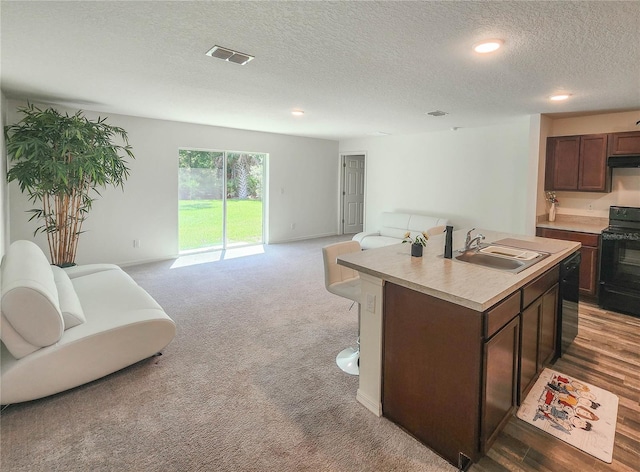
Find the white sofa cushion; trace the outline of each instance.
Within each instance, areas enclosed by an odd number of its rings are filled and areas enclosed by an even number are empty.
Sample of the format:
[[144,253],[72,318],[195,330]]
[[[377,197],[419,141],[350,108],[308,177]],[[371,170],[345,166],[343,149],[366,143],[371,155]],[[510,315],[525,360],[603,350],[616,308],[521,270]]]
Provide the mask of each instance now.
[[58,293],[60,311],[63,317],[65,330],[86,322],[86,318],[77,294],[69,277],[63,268],[55,266],[51,266]]
[[64,269],[65,272],[72,280],[76,278],[82,277],[96,273],[107,271],[117,271],[119,272],[123,270],[119,266],[112,264],[99,263],[99,264],[78,265],[70,267]]
[[[401,243],[402,239],[392,237],[382,236],[378,236],[374,237],[366,238],[366,249],[373,249],[377,248],[391,245]],[[406,229],[404,234],[406,233]]]
[[409,225],[410,219],[410,215],[404,213],[384,212],[381,219],[382,221],[381,227],[379,232],[381,236],[399,239],[403,239]]
[[[91,313],[92,318],[92,330],[103,330],[111,328],[112,326],[125,325],[136,319],[140,321],[148,318],[141,313],[147,312],[153,318],[160,314],[165,315],[159,304],[126,273],[120,269],[111,271],[107,269],[91,273],[85,276],[72,278],[73,286],[82,302],[87,314]],[[72,330],[64,336],[70,335],[76,330]]]
[[20,359],[38,350],[42,349],[42,347],[31,344],[26,341],[12,326],[3,314],[0,314],[0,320],[2,345],[6,347],[14,358]]
[[423,232],[433,235],[441,233],[445,228],[448,223],[447,219],[424,215],[390,212],[383,212],[381,216],[381,227],[379,232],[362,232],[353,236],[353,240],[358,241],[363,249],[371,249],[399,243],[404,239],[406,233],[409,232],[412,238]]
[[34,351],[33,347],[43,347],[56,343],[62,336],[64,329],[64,321],[60,310],[57,290],[52,270],[46,257],[39,247],[31,241],[22,240],[12,243],[4,257],[2,268],[2,311],[0,336],[10,352],[18,359]]

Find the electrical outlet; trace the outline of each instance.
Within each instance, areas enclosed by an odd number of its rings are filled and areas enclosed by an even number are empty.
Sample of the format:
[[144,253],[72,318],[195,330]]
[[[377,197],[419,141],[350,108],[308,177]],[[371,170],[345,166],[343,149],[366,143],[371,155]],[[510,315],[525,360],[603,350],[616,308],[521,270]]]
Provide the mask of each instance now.
[[296,225],[295,223],[291,223],[290,228],[292,229],[290,230],[294,230]]
[[374,313],[375,312],[375,308],[376,296],[372,294],[368,293],[366,297],[366,303],[367,311]]
[[138,239],[134,239],[133,242],[133,247],[136,248],[140,248],[140,240]]

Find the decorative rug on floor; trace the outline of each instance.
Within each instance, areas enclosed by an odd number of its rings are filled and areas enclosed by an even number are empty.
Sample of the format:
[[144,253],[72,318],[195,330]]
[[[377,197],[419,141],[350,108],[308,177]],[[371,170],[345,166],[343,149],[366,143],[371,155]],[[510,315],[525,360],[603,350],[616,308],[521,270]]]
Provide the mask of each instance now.
[[607,391],[549,369],[544,370],[517,412],[517,417],[607,463],[611,463],[614,443],[618,405],[618,397]]

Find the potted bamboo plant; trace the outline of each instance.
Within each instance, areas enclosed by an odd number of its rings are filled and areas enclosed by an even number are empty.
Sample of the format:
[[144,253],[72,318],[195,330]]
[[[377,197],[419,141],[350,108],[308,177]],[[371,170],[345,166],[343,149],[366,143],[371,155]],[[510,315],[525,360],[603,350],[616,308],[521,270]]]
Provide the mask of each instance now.
[[63,266],[74,265],[79,236],[82,232],[82,226],[91,208],[99,187],[113,186],[122,188],[129,174],[125,157],[134,158],[125,129],[108,125],[104,117],[89,121],[81,110],[71,116],[63,114],[52,108],[42,110],[31,104],[17,110],[25,115],[22,121],[4,128],[7,153],[11,164],[7,174],[8,181],[17,181],[21,191],[27,194],[32,203],[39,203],[39,207],[31,210],[31,220],[37,220],[42,223],[33,233],[46,232],[52,264]]

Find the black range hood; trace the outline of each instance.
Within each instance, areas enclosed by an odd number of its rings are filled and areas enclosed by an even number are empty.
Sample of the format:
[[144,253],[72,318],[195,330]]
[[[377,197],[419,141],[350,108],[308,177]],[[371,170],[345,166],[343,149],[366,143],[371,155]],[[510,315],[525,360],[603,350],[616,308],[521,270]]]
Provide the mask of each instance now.
[[609,156],[607,162],[608,167],[615,168],[625,168],[640,167],[640,155],[635,155],[631,156]]

